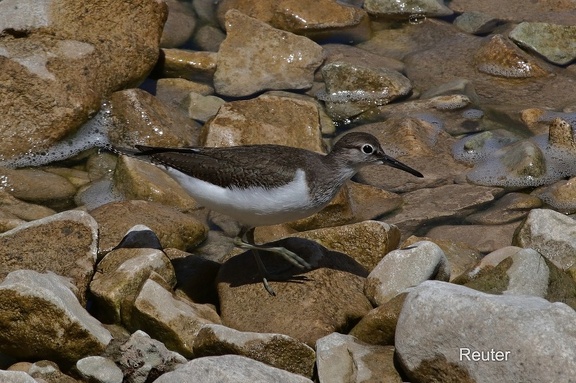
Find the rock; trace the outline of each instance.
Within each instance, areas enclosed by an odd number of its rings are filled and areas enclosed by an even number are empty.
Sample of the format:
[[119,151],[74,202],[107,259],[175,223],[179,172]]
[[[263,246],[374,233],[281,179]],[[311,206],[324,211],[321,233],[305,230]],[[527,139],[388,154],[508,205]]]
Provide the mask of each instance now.
[[515,232],[520,224],[517,221],[512,223],[500,225],[438,225],[426,232],[426,236],[434,241],[441,240],[456,242],[461,241],[472,248],[481,253],[488,253],[511,244]]
[[81,2],[71,4],[61,0],[50,0],[39,6],[34,0],[16,1],[1,2],[0,10],[0,30],[13,32],[4,34],[0,40],[0,65],[3,69],[0,78],[1,83],[11,85],[0,90],[0,109],[5,110],[0,125],[0,138],[4,144],[0,154],[1,159],[13,158],[31,152],[41,152],[72,133],[100,108],[101,101],[113,91],[140,83],[148,75],[158,58],[158,43],[167,12],[165,4],[161,2],[141,0],[131,4],[107,0],[94,5]]
[[123,374],[121,369],[110,359],[99,356],[90,356],[79,360],[76,364],[76,368],[83,379],[93,382],[106,383],[123,383]]
[[444,381],[476,381],[491,382],[514,381],[547,381],[551,376],[562,381],[569,381],[576,373],[576,323],[576,312],[563,303],[551,303],[541,298],[512,295],[497,296],[483,293],[461,286],[434,281],[427,281],[414,288],[408,295],[398,321],[396,336],[396,350],[403,369],[412,381],[429,381],[441,376]]
[[32,363],[29,369],[28,372],[38,383],[77,383],[79,381],[61,372],[59,366],[55,363],[51,361],[46,360],[43,360]]
[[140,383],[151,382],[163,373],[171,371],[185,364],[187,361],[183,356],[175,352],[169,350],[160,342],[151,338],[145,332],[138,330],[132,334],[129,340],[120,347],[121,355],[117,362],[124,375],[125,382],[130,383]]
[[276,28],[297,34],[301,34],[316,40],[340,40],[352,43],[367,40],[370,36],[370,24],[366,12],[359,7],[354,7],[341,3],[329,0],[321,0],[313,4],[296,0],[284,0],[280,2],[271,0],[266,0],[255,3],[245,0],[226,0],[218,3],[218,16],[221,25],[225,25],[224,16],[229,9],[236,9],[245,14],[260,20]]
[[188,96],[185,101],[188,107],[188,116],[192,119],[203,122],[206,122],[217,114],[220,108],[225,102],[224,100],[218,97],[210,95],[204,96],[198,93],[190,92]]
[[93,274],[97,256],[98,226],[94,219],[85,212],[77,211],[68,211],[27,223],[7,232],[0,234],[0,280],[4,279],[9,273],[21,269],[34,270],[40,272],[51,271],[56,274],[69,278],[74,287],[73,292],[81,303],[85,303],[86,299],[85,295],[91,278]]
[[576,59],[576,48],[573,43],[576,38],[576,26],[561,25],[546,23],[523,22],[519,24],[510,32],[509,37],[519,45],[537,53],[553,63],[559,65],[566,65]]
[[333,62],[322,67],[322,74],[325,84],[325,92],[319,94],[318,98],[326,102],[327,113],[335,120],[343,120],[357,115],[371,108],[386,104],[399,97],[407,95],[412,89],[410,81],[397,71],[385,68],[374,69],[350,64],[346,62]]
[[493,152],[521,140],[519,136],[504,129],[495,129],[497,130],[486,131],[464,137],[455,144],[454,149],[454,155],[457,160],[470,164],[475,164],[480,162],[491,156]]
[[52,273],[41,274],[31,270],[18,270],[10,273],[0,284],[0,352],[17,358],[48,359],[67,364],[74,363],[82,357],[102,353],[112,338],[110,333],[80,305],[69,284],[64,282],[63,278]]
[[190,211],[200,206],[177,181],[159,167],[154,164],[129,156],[119,156],[118,164],[114,172],[113,179],[113,183],[116,190],[122,194],[125,199],[132,200],[144,200],[174,207],[184,211]]
[[118,244],[126,232],[136,224],[142,224],[151,228],[157,235],[164,248],[175,248],[180,249],[193,248],[206,238],[208,228],[190,216],[182,213],[173,208],[150,202],[134,200],[107,204],[89,212],[98,223],[100,236],[99,247],[101,251],[109,250]]
[[552,121],[549,126],[549,136],[548,140],[550,146],[557,148],[565,149],[571,151],[572,153],[576,152],[576,142],[573,135],[573,131],[572,127],[570,123],[564,119],[560,117],[555,117]]
[[400,293],[390,300],[373,309],[364,316],[352,329],[349,334],[366,343],[377,345],[394,345],[394,340],[397,322],[407,293]]
[[260,21],[245,15],[235,10],[229,10],[226,15],[226,27],[227,37],[222,43],[218,52],[217,69],[214,76],[214,85],[217,92],[222,95],[235,97],[246,96],[267,89],[305,89],[311,87],[313,79],[313,72],[319,67],[323,60],[322,48],[306,38],[275,29]]
[[[316,102],[303,100],[290,97],[270,95],[265,94],[253,99],[228,102],[221,107],[216,116],[205,125],[202,145],[212,147],[233,146],[253,144],[275,144],[299,147],[318,152],[324,152],[318,115],[318,106]],[[300,116],[296,121],[293,116]]]
[[576,211],[576,178],[573,177],[567,180],[561,180],[554,183],[552,185],[544,186],[535,190],[532,194],[544,202],[555,210],[563,213],[572,214]]
[[495,29],[499,22],[497,18],[493,17],[489,14],[487,14],[480,12],[466,12],[458,16],[454,21],[454,25],[455,25],[462,30],[467,33],[480,35],[490,33]]
[[196,25],[196,18],[191,5],[177,0],[167,0],[166,4],[168,8],[168,15],[162,34],[160,42],[160,47],[167,48],[177,47],[185,44],[193,35]]
[[202,51],[215,52],[219,50],[220,46],[225,39],[226,35],[221,29],[215,26],[211,25],[203,25],[198,28],[193,37],[193,41],[195,45],[199,47]]
[[262,334],[250,332],[241,332],[218,324],[206,324],[201,327],[195,340],[193,349],[195,357],[215,356],[229,354],[244,356],[264,363],[271,366],[310,378],[312,377],[316,358],[314,350],[310,347],[288,336],[280,334]]
[[41,205],[32,204],[19,200],[6,191],[4,190],[0,190],[0,208],[2,212],[7,213],[21,220],[30,221],[44,218],[57,213],[54,210]]
[[364,8],[371,16],[388,17],[405,17],[415,15],[429,17],[439,17],[452,15],[453,11],[441,2],[436,0],[427,0],[405,1],[391,2],[384,0],[364,0]]
[[333,333],[318,340],[316,345],[318,356],[318,377],[320,382],[362,382],[377,381],[395,383],[399,383],[403,381],[394,366],[394,347],[377,346],[364,343],[351,336],[337,333]]
[[163,77],[183,78],[184,79],[206,83],[212,83],[217,66],[217,55],[215,52],[199,51],[192,51],[180,49],[163,49],[163,59],[158,69]]
[[434,279],[448,281],[450,277],[450,267],[443,251],[435,243],[428,241],[420,241],[406,249],[394,250],[387,254],[370,273],[365,281],[364,292],[374,305],[378,306],[388,301],[409,288],[417,285],[425,280]]
[[466,221],[473,224],[493,225],[498,224],[504,224],[520,220],[526,216],[531,209],[542,207],[542,201],[538,198],[534,196],[521,193],[511,192],[494,202],[492,206],[467,216]]
[[131,309],[122,312],[123,322],[129,329],[141,329],[162,342],[170,349],[176,351],[189,358],[193,357],[193,344],[198,332],[203,324],[212,323],[220,323],[220,317],[210,306],[197,304],[176,295],[152,279],[148,279],[143,285],[132,305]]
[[275,382],[292,383],[313,383],[310,379],[285,371],[245,357],[236,355],[226,355],[222,356],[205,357],[192,360],[185,365],[172,372],[165,374],[153,382],[158,383],[238,383],[242,382],[263,383]]
[[253,257],[249,251],[231,258],[222,265],[217,279],[217,283],[222,321],[224,325],[242,331],[286,334],[311,346],[320,338],[335,331],[347,331],[350,325],[363,316],[372,308],[362,291],[366,270],[354,260],[341,253],[329,251],[316,243],[298,238],[289,238],[284,240],[274,242],[269,245],[286,247],[312,264],[312,269],[304,274],[293,266],[286,271],[287,262],[282,257],[272,254],[263,254],[262,260],[268,271],[283,269],[282,275],[268,281],[278,295],[274,297],[269,295],[262,286]]
[[520,225],[514,236],[512,244],[524,248],[532,248],[536,250],[545,257],[551,261],[558,267],[564,271],[576,263],[576,244],[575,239],[576,223],[573,219],[555,211],[547,209],[533,209],[526,218]]
[[507,78],[525,78],[546,76],[549,72],[544,68],[535,60],[516,47],[507,39],[502,36],[497,34],[492,37],[488,42],[477,51],[475,57],[478,70],[489,75]]
[[156,84],[156,97],[165,104],[175,109],[177,109],[187,113],[187,109],[185,106],[186,100],[191,92],[197,93],[203,95],[210,95],[214,93],[214,88],[210,85],[181,78],[160,78]]
[[110,97],[111,118],[113,123],[113,127],[108,134],[112,145],[121,148],[133,148],[135,144],[162,146],[192,146],[195,142],[195,136],[194,131],[199,131],[200,127],[198,124],[164,104],[151,94],[141,89],[129,89],[113,93]]
[[90,284],[90,291],[94,299],[93,311],[96,317],[106,323],[120,323],[122,311],[129,309],[125,305],[134,301],[142,285],[150,276],[152,272],[157,273],[171,285],[175,284],[176,279],[170,259],[160,250],[148,249],[118,249],[107,254],[98,264],[98,271]]
[[[368,51],[351,45],[329,43],[331,44],[323,44],[322,46],[327,57],[324,63],[324,65],[330,64],[334,62],[345,62],[355,67],[369,68],[376,71],[380,68],[385,68],[399,72],[404,72],[404,65],[402,61],[389,57],[372,53]],[[317,73],[316,77],[318,81],[322,81],[321,73]]]
[[0,380],[5,382],[16,383],[38,383],[37,381],[25,372],[19,371],[6,371],[0,370]]

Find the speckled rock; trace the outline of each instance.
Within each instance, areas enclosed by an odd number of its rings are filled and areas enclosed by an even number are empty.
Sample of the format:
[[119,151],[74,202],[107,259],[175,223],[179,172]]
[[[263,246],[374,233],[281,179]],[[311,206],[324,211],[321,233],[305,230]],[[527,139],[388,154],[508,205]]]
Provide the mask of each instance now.
[[214,77],[214,85],[217,92],[223,95],[236,97],[249,95],[265,89],[306,89],[312,85],[314,72],[320,65],[324,59],[321,47],[305,37],[294,35],[288,32],[278,30],[258,20],[245,15],[235,10],[231,10],[226,13],[226,24],[227,37],[221,45],[218,53],[217,68]]
[[529,49],[541,55],[551,62],[560,65],[566,65],[576,59],[576,46],[573,44],[576,39],[576,26],[561,25],[546,23],[523,22],[518,25],[510,32],[509,37],[519,45]]
[[207,324],[201,327],[195,340],[193,349],[195,357],[213,356],[231,354],[245,356],[278,368],[310,378],[312,377],[316,358],[316,354],[312,348],[288,336],[280,334],[265,334],[249,332],[241,332],[221,325]]
[[[253,99],[228,102],[221,107],[215,117],[204,126],[203,140],[202,145],[211,147],[232,146],[252,144],[276,144],[299,147],[318,152],[324,152],[318,115],[318,105],[313,101],[309,101],[288,97],[265,94]],[[296,121],[293,116],[300,116]]]
[[111,360],[107,358],[99,356],[91,356],[80,359],[76,364],[76,368],[83,379],[100,383],[123,383],[123,374],[121,369]]
[[420,15],[430,17],[439,17],[452,15],[453,11],[444,5],[443,2],[436,0],[407,0],[392,2],[384,0],[364,0],[364,8],[369,14],[374,16],[405,17],[412,15]]
[[109,332],[81,306],[65,279],[53,273],[42,274],[31,270],[18,270],[10,273],[0,285],[0,352],[17,358],[48,359],[64,363],[73,363],[82,357],[103,352],[112,338]]
[[24,224],[0,235],[0,280],[4,279],[10,272],[21,269],[27,269],[42,272],[50,271],[70,279],[74,287],[73,292],[82,304],[86,301],[85,295],[88,285],[93,274],[97,255],[98,227],[94,219],[85,212],[77,211],[68,211]]
[[312,270],[303,273],[300,269],[293,267],[286,269],[288,265],[284,258],[271,254],[263,254],[262,259],[267,269],[272,273],[280,268],[282,274],[269,280],[271,286],[278,295],[274,297],[269,295],[262,286],[254,259],[250,252],[243,253],[230,259],[222,265],[217,280],[221,314],[223,324],[241,331],[277,333],[288,335],[312,346],[321,337],[335,331],[346,331],[351,323],[365,315],[372,307],[363,293],[363,284],[367,271],[355,261],[341,253],[329,251],[314,242],[298,238],[290,238],[273,243],[274,246],[283,246],[298,254],[312,264]]
[[208,231],[207,227],[189,215],[184,214],[174,208],[146,201],[134,200],[107,204],[89,212],[98,223],[100,236],[99,245],[100,251],[110,250],[117,245],[128,230],[136,224],[142,224],[151,228],[157,235],[164,248],[175,248],[184,250],[196,246],[205,239]]
[[396,351],[403,369],[412,381],[431,381],[442,375],[443,381],[464,382],[482,381],[487,382],[518,381],[536,382],[549,380],[551,376],[560,381],[569,381],[576,373],[576,314],[573,309],[562,303],[551,303],[541,298],[515,295],[490,295],[457,285],[434,281],[427,281],[414,288],[408,295],[398,321],[396,336]]
[[0,40],[1,83],[11,85],[0,89],[0,108],[5,111],[0,124],[0,138],[4,144],[0,152],[0,157],[10,158],[32,151],[40,152],[76,130],[91,115],[98,110],[103,99],[113,91],[139,83],[147,76],[157,60],[159,51],[158,44],[167,12],[164,2],[144,0],[133,2],[102,1],[98,3],[70,2],[59,0],[44,1],[40,7],[35,0],[20,1],[3,1],[0,6],[0,30],[14,31],[4,34]]
[[212,83],[217,64],[217,55],[215,52],[197,51],[192,51],[181,49],[162,49],[163,59],[159,65],[158,69],[161,73],[163,77],[174,78],[179,78],[206,83]]
[[206,357],[195,359],[189,362],[175,371],[165,374],[156,380],[155,383],[237,383],[241,382],[264,383],[274,382],[293,383],[312,383],[312,380],[299,375],[288,372],[242,356],[234,355]]
[[450,267],[443,251],[434,243],[427,240],[415,243],[406,249],[395,250],[387,254],[370,273],[366,279],[364,289],[366,295],[376,307],[383,304],[409,288],[417,285],[426,280],[432,279],[448,281],[450,277]]
[[390,346],[379,346],[368,344],[358,340],[354,336],[333,333],[318,340],[316,344],[318,359],[317,367],[319,381],[339,383],[350,382],[364,382],[377,381],[395,383],[399,383],[403,381],[394,366],[394,348]]
[[532,194],[543,201],[555,210],[565,213],[572,214],[576,211],[576,178],[574,177],[567,180],[561,180],[547,186],[544,186],[535,190]]

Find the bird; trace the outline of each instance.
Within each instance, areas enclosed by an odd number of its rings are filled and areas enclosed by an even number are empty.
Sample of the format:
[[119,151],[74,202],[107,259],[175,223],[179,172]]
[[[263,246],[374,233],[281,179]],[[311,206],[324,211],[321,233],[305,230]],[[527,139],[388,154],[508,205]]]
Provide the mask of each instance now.
[[145,156],[153,163],[164,168],[200,205],[230,217],[239,223],[241,228],[234,241],[234,245],[245,250],[253,250],[257,266],[265,289],[271,295],[276,295],[266,279],[269,275],[260,258],[259,251],[275,252],[299,268],[310,269],[311,265],[299,256],[286,248],[256,244],[254,240],[254,227],[284,223],[307,217],[323,209],[335,196],[344,184],[365,166],[382,164],[405,171],[417,177],[424,177],[420,172],[387,155],[376,137],[366,132],[351,132],[343,135],[333,146],[327,155],[295,147],[267,144],[220,147],[160,147],[135,145],[137,151],[131,152],[136,156]]

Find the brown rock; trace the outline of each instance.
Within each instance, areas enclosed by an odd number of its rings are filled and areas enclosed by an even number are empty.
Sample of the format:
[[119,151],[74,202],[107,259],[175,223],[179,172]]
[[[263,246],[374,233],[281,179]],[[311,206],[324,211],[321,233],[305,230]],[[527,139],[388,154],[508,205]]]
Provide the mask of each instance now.
[[216,52],[196,51],[191,51],[180,49],[162,49],[163,59],[158,69],[162,72],[162,77],[172,77],[207,83],[212,83],[213,77],[216,70],[217,56]]
[[520,222],[514,222],[509,224],[497,225],[440,225],[433,228],[425,234],[433,240],[439,239],[444,240],[449,240],[455,242],[463,242],[482,253],[488,253],[511,244],[515,232]]

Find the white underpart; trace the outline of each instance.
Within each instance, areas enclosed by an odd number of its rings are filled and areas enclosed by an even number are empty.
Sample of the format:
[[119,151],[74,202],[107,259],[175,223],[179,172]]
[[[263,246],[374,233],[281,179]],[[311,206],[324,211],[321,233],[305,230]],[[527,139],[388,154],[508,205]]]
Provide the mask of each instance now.
[[300,169],[296,171],[294,179],[289,183],[280,187],[269,189],[261,187],[251,187],[246,189],[234,188],[224,188],[192,177],[172,168],[166,168],[167,172],[174,177],[187,192],[202,205],[215,211],[228,215],[243,224],[250,226],[257,226],[272,225],[287,222],[306,217],[320,210],[323,206],[314,206],[311,201],[304,171]]

